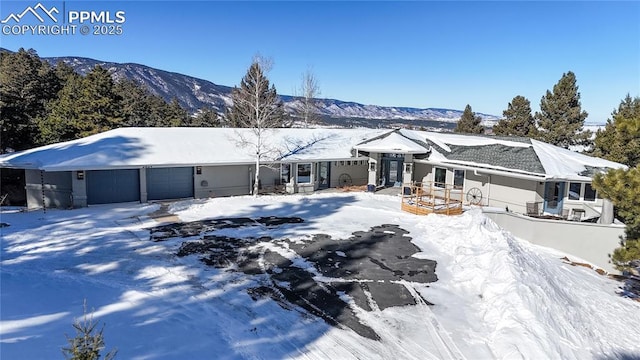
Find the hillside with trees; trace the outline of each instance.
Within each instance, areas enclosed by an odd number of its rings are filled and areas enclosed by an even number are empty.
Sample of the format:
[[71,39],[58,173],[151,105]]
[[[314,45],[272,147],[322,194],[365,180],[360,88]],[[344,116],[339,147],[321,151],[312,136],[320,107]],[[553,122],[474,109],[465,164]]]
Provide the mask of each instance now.
[[62,61],[53,67],[47,61],[41,60],[35,51],[22,49],[17,52],[0,52],[0,135],[2,142],[0,153],[22,150],[42,145],[76,139],[122,126],[199,126],[203,124],[218,125],[218,118],[205,108],[195,117],[189,116],[188,112],[175,99],[168,103],[162,98],[151,93],[146,87],[126,79],[115,81],[106,69],[97,65],[84,75],[80,75]]

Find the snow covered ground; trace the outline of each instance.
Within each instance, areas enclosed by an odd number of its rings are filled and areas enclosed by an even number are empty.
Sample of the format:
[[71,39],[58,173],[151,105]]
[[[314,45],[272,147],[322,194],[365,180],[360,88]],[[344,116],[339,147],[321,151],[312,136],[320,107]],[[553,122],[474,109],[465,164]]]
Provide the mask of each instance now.
[[454,217],[431,215],[423,217],[401,212],[399,197],[361,193],[327,193],[308,196],[239,197],[175,202],[170,209],[184,221],[224,217],[299,216],[306,221],[272,228],[258,227],[219,230],[225,236],[258,236],[285,237],[295,241],[309,241],[311,234],[326,234],[335,239],[347,239],[354,232],[385,224],[394,224],[405,230],[422,252],[413,256],[437,261],[437,283],[404,285],[435,305],[420,304],[367,312],[354,309],[361,321],[381,335],[378,341],[362,337],[348,327],[334,327],[296,307],[286,309],[269,298],[254,300],[245,291],[252,281],[248,275],[205,266],[195,256],[177,257],[175,253],[183,240],[151,242],[149,228],[158,224],[147,216],[160,206],[144,204],[107,205],[73,210],[1,213],[1,221],[11,226],[1,228],[0,359],[62,359],[60,348],[66,345],[65,334],[73,335],[72,320],[81,316],[84,299],[99,323],[104,323],[107,349],[118,348],[118,359],[273,359],[284,358],[321,359],[633,359],[640,358],[640,303],[615,294],[620,284],[583,267],[572,267],[559,259],[565,255],[521,241],[500,229],[476,209]]

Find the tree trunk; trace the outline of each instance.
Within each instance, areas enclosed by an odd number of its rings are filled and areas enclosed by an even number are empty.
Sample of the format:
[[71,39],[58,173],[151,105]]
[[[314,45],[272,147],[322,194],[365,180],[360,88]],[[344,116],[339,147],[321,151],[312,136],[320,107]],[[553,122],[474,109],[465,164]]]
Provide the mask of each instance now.
[[258,196],[259,188],[259,182],[260,162],[259,157],[260,156],[256,155],[256,166],[254,183],[253,190],[253,196],[256,197]]

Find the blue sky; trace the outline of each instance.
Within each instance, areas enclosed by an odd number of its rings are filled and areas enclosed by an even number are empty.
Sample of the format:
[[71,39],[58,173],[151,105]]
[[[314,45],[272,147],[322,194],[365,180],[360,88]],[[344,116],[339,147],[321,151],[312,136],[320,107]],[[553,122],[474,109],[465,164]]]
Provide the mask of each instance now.
[[[528,1],[467,2],[455,1],[364,2],[300,1],[271,2],[165,1],[90,2],[84,1],[41,1],[45,7],[72,10],[126,12],[121,35],[2,35],[0,46],[16,51],[21,47],[35,49],[40,56],[80,56],[115,62],[132,62],[202,78],[218,84],[233,86],[238,84],[256,53],[272,58],[275,64],[268,76],[280,94],[292,94],[300,84],[301,73],[311,67],[320,83],[322,97],[379,105],[462,109],[469,103],[474,111],[500,115],[515,95],[522,95],[530,100],[534,111],[538,110],[541,97],[569,70],[576,74],[583,109],[589,112],[588,122],[603,123],[625,95],[640,96],[640,2],[570,1],[566,2]],[[35,5],[37,1],[3,2],[0,11],[1,18]]]

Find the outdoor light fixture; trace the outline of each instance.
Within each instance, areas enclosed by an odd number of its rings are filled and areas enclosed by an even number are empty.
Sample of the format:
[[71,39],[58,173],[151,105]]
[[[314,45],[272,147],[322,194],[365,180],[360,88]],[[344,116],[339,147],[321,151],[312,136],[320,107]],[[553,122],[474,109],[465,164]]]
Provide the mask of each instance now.
[[84,171],[77,171],[77,179],[79,180],[83,180],[84,178]]
[[202,167],[200,166],[196,166],[196,174],[201,175],[202,173]]
[[405,171],[406,173],[410,173],[412,169],[412,164],[410,163],[405,163]]
[[370,162],[369,165],[369,171],[376,171],[376,163],[374,162]]

